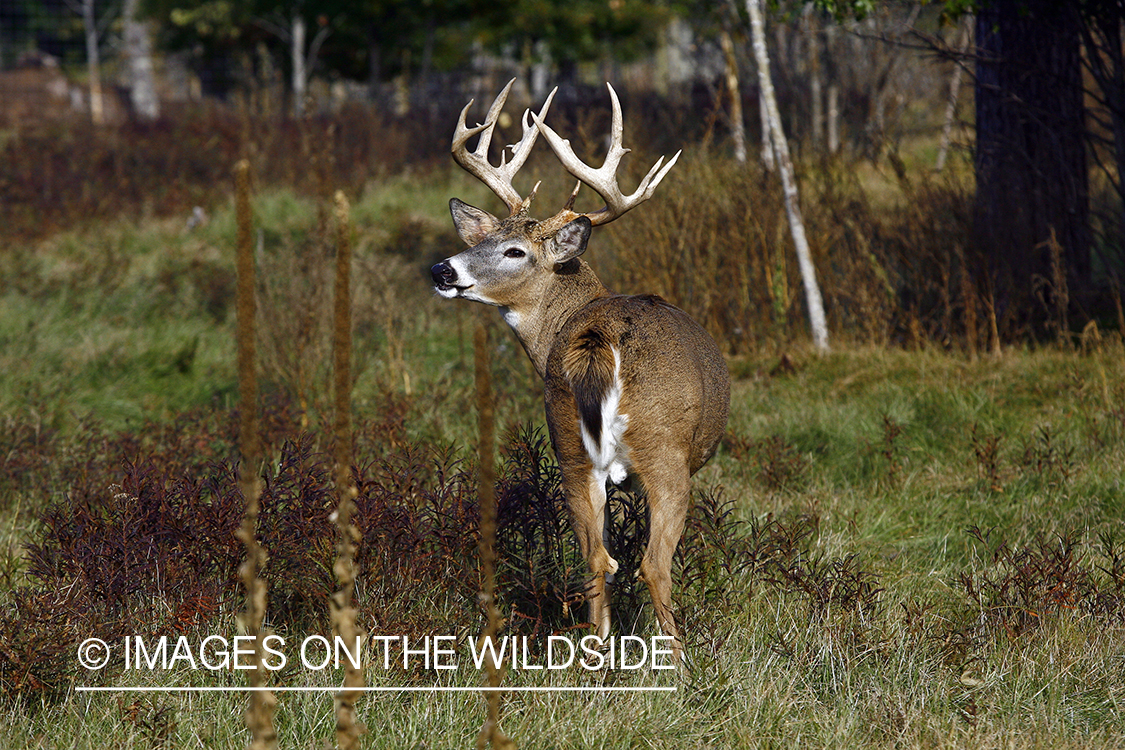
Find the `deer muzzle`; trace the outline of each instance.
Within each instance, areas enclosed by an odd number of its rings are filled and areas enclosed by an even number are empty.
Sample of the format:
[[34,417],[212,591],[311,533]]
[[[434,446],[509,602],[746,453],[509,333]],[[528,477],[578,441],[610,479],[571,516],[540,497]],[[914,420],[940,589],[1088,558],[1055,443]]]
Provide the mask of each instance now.
[[455,287],[458,276],[456,270],[447,261],[443,261],[436,264],[431,267],[431,276],[435,285],[439,291],[444,291]]

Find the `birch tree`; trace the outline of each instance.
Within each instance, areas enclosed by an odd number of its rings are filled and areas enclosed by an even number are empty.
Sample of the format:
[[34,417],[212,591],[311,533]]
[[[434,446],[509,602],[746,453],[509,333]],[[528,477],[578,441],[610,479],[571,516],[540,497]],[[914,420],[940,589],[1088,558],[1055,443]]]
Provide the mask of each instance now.
[[260,16],[254,19],[254,23],[273,34],[288,45],[291,63],[291,81],[294,115],[300,117],[304,114],[308,95],[308,85],[322,46],[324,42],[333,31],[325,15],[318,16],[318,28],[311,42],[307,42],[308,26],[300,5],[296,4],[288,9],[288,18],[282,9],[269,16]]
[[123,13],[124,19],[124,44],[130,75],[130,96],[134,111],[141,120],[151,121],[159,118],[159,102],[156,92],[151,36],[147,25],[139,16],[140,0],[125,0]]
[[91,118],[94,125],[101,125],[105,122],[104,101],[100,75],[100,30],[96,16],[95,0],[67,0],[68,7],[82,18],[85,41]]
[[959,28],[958,54],[954,62],[939,148],[935,164],[935,172],[942,172],[952,140],[952,131],[955,122],[962,77],[964,70],[964,62],[972,36],[972,17],[967,15],[960,19]]
[[721,12],[721,26],[719,34],[720,46],[724,56],[726,85],[730,100],[730,126],[735,160],[739,163],[745,163],[747,159],[746,138],[737,60],[732,29],[740,20],[737,6],[735,0],[727,0],[725,12]]
[[799,197],[786,138],[784,134],[770,73],[763,16],[759,0],[745,0],[750,20],[752,43],[757,64],[762,102],[769,126],[774,155],[783,186],[785,206],[805,291],[811,332],[816,349],[823,353],[829,350],[828,333],[822,298],[804,228],[799,203]]
[[737,63],[733,40],[729,30],[725,27],[720,33],[720,42],[726,66],[726,82],[728,93],[730,97],[730,117],[731,131],[735,160],[740,163],[745,163],[747,159],[746,141]]

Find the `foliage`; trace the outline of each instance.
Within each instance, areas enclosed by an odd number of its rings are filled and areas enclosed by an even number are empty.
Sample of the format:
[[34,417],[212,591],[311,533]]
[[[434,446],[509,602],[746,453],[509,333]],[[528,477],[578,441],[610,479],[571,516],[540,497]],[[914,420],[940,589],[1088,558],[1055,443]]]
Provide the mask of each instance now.
[[986,549],[985,567],[982,571],[962,573],[957,583],[973,608],[977,628],[997,630],[1014,640],[1069,611],[1076,611],[1108,623],[1125,623],[1125,561],[1120,544],[1111,532],[1102,533],[1099,544],[1084,544],[1071,534],[1052,538],[1037,534],[1027,546],[1013,549],[1006,540],[994,538],[993,530],[986,531],[974,526],[965,532]]
[[577,62],[608,57],[612,51],[614,59],[627,60],[638,53],[652,47],[669,15],[666,5],[645,0],[616,0],[608,3],[597,0],[581,0],[564,4],[540,2],[536,0],[510,0],[506,2],[476,3],[474,18],[480,33],[496,48],[512,45],[525,56],[539,54],[537,45],[543,45],[548,59],[560,62],[564,71]]
[[[232,184],[231,167],[241,154],[250,154],[257,186],[291,184],[308,193],[321,186],[321,180],[307,180],[310,164],[321,158],[329,163],[332,185],[358,192],[372,172],[395,173],[408,161],[423,164],[438,153],[425,139],[405,139],[407,131],[392,126],[383,116],[361,108],[345,109],[330,121],[310,119],[280,123],[220,108],[186,108],[150,125],[131,123],[107,131],[62,125],[42,131],[28,132],[0,144],[0,158],[6,166],[0,176],[0,188],[6,197],[0,208],[4,244],[44,237],[62,229],[123,215],[176,215],[187,219],[195,205],[210,210],[226,198]],[[96,189],[94,185],[113,185],[113,189]]]

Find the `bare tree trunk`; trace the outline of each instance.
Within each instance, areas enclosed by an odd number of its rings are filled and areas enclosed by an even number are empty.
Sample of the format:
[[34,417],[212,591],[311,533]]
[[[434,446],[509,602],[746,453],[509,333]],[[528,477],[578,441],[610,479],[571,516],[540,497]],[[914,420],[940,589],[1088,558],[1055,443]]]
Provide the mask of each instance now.
[[138,118],[144,121],[153,121],[159,117],[159,102],[156,91],[151,39],[147,25],[138,17],[139,5],[140,0],[125,0],[124,11],[124,36],[125,50],[130,72],[130,92],[133,108]]
[[786,209],[805,290],[811,330],[815,347],[821,352],[829,351],[828,333],[822,298],[803,225],[799,204],[799,196],[795,181],[787,143],[782,127],[770,74],[769,61],[765,38],[764,22],[759,0],[745,0],[750,20],[753,45],[758,68],[759,82],[769,121],[769,126],[783,187]]
[[[1098,108],[1089,108],[1090,116],[1098,125],[1111,131],[1114,159],[1112,168],[1108,168],[1099,157],[1097,162],[1117,192],[1121,202],[1118,216],[1119,230],[1125,237],[1125,136],[1125,50],[1122,43],[1122,17],[1125,11],[1120,5],[1094,4],[1087,12],[1082,29],[1082,37],[1086,52],[1084,59],[1085,67],[1093,77],[1101,94],[1094,99],[1105,109],[1104,115],[1094,114]],[[1096,158],[1098,149],[1090,149]]]
[[[830,154],[838,153],[840,145],[839,118],[839,84],[833,79],[827,86],[827,110],[826,115],[827,147]],[[830,60],[838,52],[835,42],[836,26],[832,24],[828,24],[825,30],[825,42],[826,54]]]
[[834,154],[838,153],[840,144],[839,129],[839,86],[834,83],[829,85],[827,93],[827,147],[830,154]]
[[744,121],[737,65],[733,40],[728,29],[724,28],[720,34],[720,41],[726,64],[726,79],[727,87],[731,100],[730,121],[735,160],[742,165],[747,161],[747,154]]
[[804,26],[807,38],[807,63],[809,70],[809,91],[811,102],[811,139],[814,147],[819,150],[824,144],[825,126],[822,73],[820,62],[820,27],[819,22],[815,15],[815,9],[811,5],[806,8],[804,16]]
[[819,70],[814,67],[810,74],[811,118],[811,135],[813,144],[817,149],[821,148],[825,140],[825,123],[823,97],[822,93],[823,89]]
[[975,164],[976,185],[973,224],[976,245],[984,252],[989,265],[985,272],[994,284],[995,315],[1007,330],[1019,330],[1028,325],[1045,326],[1052,322],[1046,318],[1062,288],[1054,288],[1054,242],[1061,246],[1066,269],[1068,298],[1077,300],[1092,290],[1092,245],[1088,154],[1086,149],[1087,109],[1084,102],[1081,4],[1039,0],[993,0],[981,5],[975,24],[976,72],[975,79],[976,131]]
[[939,149],[935,164],[935,169],[938,173],[943,170],[951,141],[952,130],[955,119],[962,76],[964,71],[963,60],[971,39],[972,17],[967,15],[960,20],[960,32],[958,44],[958,58],[955,63],[950,82],[950,87]]
[[91,118],[94,125],[101,125],[105,122],[104,102],[100,78],[100,56],[98,42],[98,33],[95,14],[95,0],[82,0],[82,13],[86,47],[89,84]]
[[533,57],[530,67],[530,91],[533,100],[538,101],[544,99],[549,90],[549,81],[551,69],[551,58],[549,45],[543,40],[539,40],[535,44],[533,51]]
[[770,173],[774,170],[776,162],[771,138],[769,110],[766,100],[765,91],[759,86],[759,97],[758,97],[761,128],[761,159],[765,172]]
[[307,27],[304,18],[298,13],[294,13],[291,22],[290,40],[291,46],[292,78],[292,87],[294,99],[294,115],[300,117],[304,114],[307,94],[307,79],[304,53]]

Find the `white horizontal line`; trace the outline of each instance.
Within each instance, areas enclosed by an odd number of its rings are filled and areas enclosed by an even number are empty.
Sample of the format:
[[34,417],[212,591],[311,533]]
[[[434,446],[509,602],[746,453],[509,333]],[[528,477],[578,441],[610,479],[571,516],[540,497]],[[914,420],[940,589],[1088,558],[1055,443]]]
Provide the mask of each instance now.
[[77,686],[77,692],[336,692],[352,691],[357,692],[676,692],[678,687],[624,687],[620,686],[600,687],[435,687],[413,686],[369,687],[350,688],[346,687],[258,687],[244,686],[187,687],[165,686],[134,687]]

